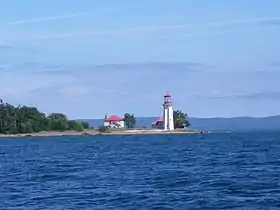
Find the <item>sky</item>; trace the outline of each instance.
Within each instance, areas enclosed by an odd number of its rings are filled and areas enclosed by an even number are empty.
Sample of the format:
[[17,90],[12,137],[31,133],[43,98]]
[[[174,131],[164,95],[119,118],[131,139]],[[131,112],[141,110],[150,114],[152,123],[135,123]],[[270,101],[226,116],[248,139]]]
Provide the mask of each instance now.
[[174,109],[182,110],[192,117],[225,117],[248,116],[256,117],[276,115],[280,114],[280,39],[280,0],[237,0],[233,1],[219,0],[144,0],[140,1],[122,0],[79,0],[74,1],[62,0],[11,0],[2,2],[0,16],[0,97],[9,103],[33,106],[46,113],[61,112],[73,119],[103,118],[105,114],[122,116],[126,111],[140,117],[161,115],[163,96],[167,90],[172,94]]

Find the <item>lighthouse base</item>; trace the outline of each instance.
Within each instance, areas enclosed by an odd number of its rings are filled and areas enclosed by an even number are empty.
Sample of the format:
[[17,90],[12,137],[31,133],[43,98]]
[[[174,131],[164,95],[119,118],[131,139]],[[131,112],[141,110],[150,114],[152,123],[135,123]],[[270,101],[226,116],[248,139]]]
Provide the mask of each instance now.
[[164,130],[166,131],[170,131],[174,130],[174,123],[173,114],[173,110],[172,106],[164,106]]

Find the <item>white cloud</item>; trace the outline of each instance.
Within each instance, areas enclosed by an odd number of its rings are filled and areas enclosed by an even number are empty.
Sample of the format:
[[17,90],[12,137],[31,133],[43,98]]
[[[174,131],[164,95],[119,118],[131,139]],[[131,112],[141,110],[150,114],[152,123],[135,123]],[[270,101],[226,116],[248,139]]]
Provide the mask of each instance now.
[[5,98],[9,98],[10,99],[22,97],[26,96],[26,95],[29,91],[20,87],[10,86],[8,86],[2,87],[0,85],[1,91],[0,90],[1,97]]
[[0,72],[0,96],[6,100],[14,100],[19,101],[25,98],[35,97],[33,94],[33,92],[39,89],[47,89],[52,90],[52,89],[63,85],[67,85],[71,84],[76,81],[75,78],[68,75],[43,75],[27,73],[5,72],[7,73]]
[[58,93],[63,97],[65,97],[71,99],[76,99],[87,96],[91,91],[88,87],[78,84],[79,85],[75,85],[65,86],[58,90]]
[[69,19],[81,16],[81,15],[90,14],[92,13],[88,12],[85,12],[83,13],[74,13],[66,15],[60,15],[50,16],[40,17],[32,19],[24,20],[25,19],[19,20],[11,21],[6,24],[10,25],[17,25],[33,23],[39,23],[49,21],[53,21],[63,19]]
[[[94,68],[82,73],[74,71],[66,71],[60,74],[20,73],[0,73],[0,98],[4,96],[5,101],[18,104],[30,104],[35,106],[46,112],[64,112],[73,117],[84,116],[92,117],[95,116],[101,116],[105,113],[112,113],[121,114],[129,110],[129,111],[142,116],[155,116],[161,112],[162,96],[168,89],[174,98],[174,108],[188,111],[192,116],[205,115],[209,114],[209,106],[211,106],[211,112],[216,114],[220,112],[225,115],[228,112],[230,101],[240,107],[250,104],[250,100],[246,100],[249,94],[249,99],[256,96],[258,100],[263,99],[262,95],[253,93],[265,93],[269,90],[275,90],[275,93],[269,95],[269,98],[279,98],[279,88],[277,88],[279,73],[272,72],[259,73],[255,76],[255,72],[221,72],[209,71],[197,72],[177,70],[172,68],[164,71],[159,68],[152,72],[141,69],[129,68],[123,71],[115,71],[113,67],[111,71],[95,71]],[[239,110],[232,105],[230,109],[235,109],[237,114]],[[238,96],[239,101],[233,97]],[[83,107],[77,110],[76,107]]]
[[[116,28],[105,30],[97,30],[85,31],[74,33],[62,33],[58,34],[40,35],[24,37],[17,37],[20,39],[55,39],[71,37],[91,36],[112,35],[120,34],[137,33],[143,32],[162,31],[168,31],[177,30],[188,29],[189,35],[193,35],[193,29],[210,28],[220,28],[232,26],[256,24],[258,24],[254,27],[258,27],[262,24],[270,24],[270,22],[275,21],[277,22],[280,21],[280,17],[275,17],[263,17],[257,18],[245,19],[230,21],[226,21],[210,22],[194,24],[189,24],[161,25],[147,26],[128,28]],[[40,18],[33,20],[26,20],[14,22],[15,24],[27,23],[31,21],[39,22],[48,20],[52,19],[65,18],[70,18],[67,16],[57,16],[51,17]],[[70,17],[75,16],[75,14],[71,15]]]

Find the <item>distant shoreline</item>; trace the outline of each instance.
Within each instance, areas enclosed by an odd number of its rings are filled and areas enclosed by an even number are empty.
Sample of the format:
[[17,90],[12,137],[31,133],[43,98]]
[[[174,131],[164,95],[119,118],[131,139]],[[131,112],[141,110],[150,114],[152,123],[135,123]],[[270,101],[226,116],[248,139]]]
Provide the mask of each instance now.
[[196,134],[201,133],[201,131],[189,130],[176,130],[172,131],[156,130],[148,130],[142,129],[144,130],[135,130],[115,131],[107,132],[103,133],[98,131],[93,130],[79,131],[63,131],[59,132],[53,131],[43,132],[33,133],[13,134],[0,134],[0,138],[21,137],[46,137],[67,136],[89,136],[110,135],[152,135],[173,134]]

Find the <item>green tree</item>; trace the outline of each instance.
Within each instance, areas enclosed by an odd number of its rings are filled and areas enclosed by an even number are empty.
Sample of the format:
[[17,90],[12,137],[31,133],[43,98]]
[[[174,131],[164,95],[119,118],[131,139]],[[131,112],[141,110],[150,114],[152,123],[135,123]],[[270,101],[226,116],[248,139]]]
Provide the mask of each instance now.
[[91,128],[90,124],[87,122],[82,121],[81,123],[84,129],[87,129]]
[[8,134],[27,133],[37,132],[44,131],[49,131],[53,130],[56,131],[75,130],[80,131],[89,127],[88,123],[82,123],[74,121],[69,121],[66,115],[59,113],[53,113],[48,116],[41,112],[35,107],[19,106],[16,107],[12,105],[7,103],[3,103],[3,100],[0,100],[0,133]]
[[183,112],[179,110],[175,110],[177,111],[173,111],[174,125],[175,130],[177,128],[184,128],[190,126],[190,123],[189,123],[187,114],[186,114]]
[[48,116],[49,122],[49,126],[50,124],[51,130],[61,131],[70,129],[69,128],[69,122],[66,116],[67,115],[65,115],[61,113],[53,113]]
[[85,129],[84,128],[81,122],[77,122],[73,120],[72,120],[68,122],[69,128],[69,130],[81,131]]
[[124,116],[124,118],[123,118],[126,128],[134,128],[136,124],[136,119],[133,114],[125,113]]

